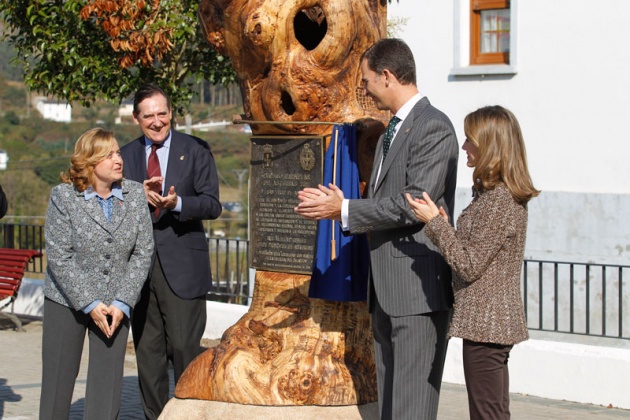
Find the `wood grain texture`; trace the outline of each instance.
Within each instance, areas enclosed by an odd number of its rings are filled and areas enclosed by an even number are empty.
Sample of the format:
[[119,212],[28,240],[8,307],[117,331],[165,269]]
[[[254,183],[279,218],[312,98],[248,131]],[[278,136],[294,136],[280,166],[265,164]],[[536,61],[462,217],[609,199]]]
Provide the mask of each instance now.
[[256,275],[254,298],[248,312],[234,325],[225,332],[218,346],[208,350],[193,361],[178,382],[175,392],[176,398],[201,399],[245,404],[268,405],[354,405],[376,401],[376,380],[370,319],[365,302],[331,302],[307,297],[309,276],[259,271]]
[[289,124],[293,121],[324,121],[353,122],[361,118],[371,118],[387,122],[387,117],[377,110],[371,100],[365,97],[360,82],[359,58],[363,52],[386,33],[386,2],[380,0],[201,0],[199,9],[201,25],[207,40],[218,52],[229,57],[240,81],[246,119],[260,121],[284,121],[288,125],[252,125],[253,134],[329,134],[332,128],[326,125]]

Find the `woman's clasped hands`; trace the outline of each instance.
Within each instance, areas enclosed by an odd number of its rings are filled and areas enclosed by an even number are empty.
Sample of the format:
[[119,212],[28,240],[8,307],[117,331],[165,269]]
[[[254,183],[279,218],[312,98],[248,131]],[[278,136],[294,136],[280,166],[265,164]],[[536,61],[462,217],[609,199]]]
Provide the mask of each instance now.
[[448,216],[443,207],[438,208],[434,202],[431,199],[427,192],[423,192],[423,198],[413,198],[409,193],[405,193],[408,202],[417,219],[424,223],[427,223],[435,217],[440,216],[446,221],[448,222]]
[[107,306],[100,301],[97,305],[89,314],[95,324],[103,333],[106,337],[111,338],[119,326],[125,315],[120,309],[113,305]]

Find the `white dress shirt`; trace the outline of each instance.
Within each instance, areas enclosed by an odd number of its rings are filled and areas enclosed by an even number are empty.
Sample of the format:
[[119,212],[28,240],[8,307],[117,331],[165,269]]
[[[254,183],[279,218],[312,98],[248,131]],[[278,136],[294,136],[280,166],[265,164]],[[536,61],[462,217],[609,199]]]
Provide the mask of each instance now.
[[[165,183],[166,175],[168,167],[168,161],[172,136],[172,132],[169,132],[167,139],[163,142],[162,146],[156,149],[156,153],[159,161],[160,167],[161,175],[163,179],[162,184],[162,191],[166,193],[165,187]],[[151,152],[151,147],[153,143],[145,136],[146,163],[148,168],[148,162],[149,156]],[[177,212],[181,212],[182,206],[182,201],[178,195],[177,205],[171,211]]]

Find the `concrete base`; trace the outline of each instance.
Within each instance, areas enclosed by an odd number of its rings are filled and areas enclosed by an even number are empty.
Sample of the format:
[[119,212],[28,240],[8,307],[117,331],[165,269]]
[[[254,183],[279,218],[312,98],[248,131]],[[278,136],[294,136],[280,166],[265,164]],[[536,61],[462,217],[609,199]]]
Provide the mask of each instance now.
[[330,420],[378,420],[378,402],[357,406],[262,406],[237,404],[213,401],[191,400],[184,400],[173,398],[168,403],[160,415],[159,420],[188,420],[193,419],[200,420],[223,419],[237,420],[241,419],[272,420],[319,420],[323,419]]

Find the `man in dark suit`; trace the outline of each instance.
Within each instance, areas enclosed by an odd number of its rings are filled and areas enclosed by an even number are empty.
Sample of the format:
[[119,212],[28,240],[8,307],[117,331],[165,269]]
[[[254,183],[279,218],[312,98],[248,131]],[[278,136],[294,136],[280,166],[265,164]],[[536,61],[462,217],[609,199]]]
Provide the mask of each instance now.
[[334,186],[305,189],[298,194],[300,201],[295,211],[308,218],[338,220],[349,234],[370,232],[371,265],[369,303],[374,332],[380,419],[435,419],[437,414],[440,387],[447,345],[447,333],[452,304],[451,277],[450,269],[437,249],[423,233],[424,224],[418,222],[405,199],[406,191],[416,198],[425,191],[436,196],[452,220],[458,152],[457,140],[450,120],[419,93],[416,83],[415,63],[409,47],[399,39],[383,39],[374,44],[363,54],[360,65],[364,90],[380,110],[389,110],[394,117],[377,146],[367,199],[344,200],[343,192]]
[[206,305],[205,296],[211,287],[209,251],[202,220],[217,218],[223,211],[219,200],[218,179],[215,164],[209,145],[201,139],[171,130],[172,108],[170,100],[163,90],[155,85],[145,85],[134,96],[133,119],[142,128],[143,135],[121,148],[126,178],[144,183],[145,192],[151,213],[156,250],[148,279],[143,289],[140,301],[134,309],[132,317],[132,331],[136,354],[142,402],[146,419],[156,419],[167,402],[169,395],[168,363],[170,358],[174,368],[175,384],[187,366],[200,352],[200,343],[206,324]]

